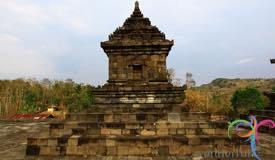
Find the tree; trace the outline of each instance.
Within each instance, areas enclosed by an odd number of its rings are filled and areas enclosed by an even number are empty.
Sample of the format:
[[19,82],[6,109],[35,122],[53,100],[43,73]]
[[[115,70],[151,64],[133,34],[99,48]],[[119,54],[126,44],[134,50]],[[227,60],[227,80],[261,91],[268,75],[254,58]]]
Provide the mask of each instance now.
[[167,71],[167,76],[168,82],[172,84],[175,78],[175,70],[173,68],[169,68]]
[[24,107],[20,108],[20,112],[23,113],[30,113],[30,112],[32,113],[36,111],[36,103],[37,97],[33,91],[29,90],[25,91],[25,92],[23,96],[23,106]]
[[186,84],[187,88],[190,88],[195,87],[196,83],[194,79],[193,78],[192,79],[193,75],[192,73],[186,73]]
[[190,89],[185,91],[185,99],[183,103],[183,106],[186,111],[201,112],[207,112],[206,103],[206,97],[199,92],[200,91],[190,90]]
[[169,68],[167,71],[167,76],[168,82],[174,85],[175,86],[179,87],[183,85],[182,80],[182,79],[176,77],[175,70],[173,68]]
[[264,107],[264,100],[263,96],[259,91],[259,90],[253,87],[246,87],[248,88],[244,88],[238,89],[235,91],[231,100],[231,103],[235,112],[244,113],[251,109],[263,109]]

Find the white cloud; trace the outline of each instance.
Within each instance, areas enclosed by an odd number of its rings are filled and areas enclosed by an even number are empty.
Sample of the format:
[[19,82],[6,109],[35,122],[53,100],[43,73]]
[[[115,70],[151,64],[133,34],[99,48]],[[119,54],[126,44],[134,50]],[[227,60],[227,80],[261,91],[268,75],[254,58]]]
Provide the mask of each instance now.
[[22,41],[17,37],[10,35],[5,34],[7,35],[0,35],[0,57],[1,55],[0,62],[0,77],[3,78],[29,77],[53,75],[54,73],[54,66],[47,57],[44,56],[37,51],[32,49],[24,48],[21,44]]
[[255,58],[244,58],[246,59],[239,60],[236,64],[240,65],[241,64],[245,64],[251,62],[255,60]]

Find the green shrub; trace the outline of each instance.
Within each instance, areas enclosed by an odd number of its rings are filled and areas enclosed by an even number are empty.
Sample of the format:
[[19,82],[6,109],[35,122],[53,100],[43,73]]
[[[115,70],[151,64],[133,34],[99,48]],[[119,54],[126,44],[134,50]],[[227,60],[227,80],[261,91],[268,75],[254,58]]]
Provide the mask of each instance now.
[[251,87],[246,87],[248,88],[238,89],[235,91],[231,100],[231,103],[235,112],[243,113],[251,109],[263,109],[264,107],[264,100],[263,96],[259,90],[255,88]]

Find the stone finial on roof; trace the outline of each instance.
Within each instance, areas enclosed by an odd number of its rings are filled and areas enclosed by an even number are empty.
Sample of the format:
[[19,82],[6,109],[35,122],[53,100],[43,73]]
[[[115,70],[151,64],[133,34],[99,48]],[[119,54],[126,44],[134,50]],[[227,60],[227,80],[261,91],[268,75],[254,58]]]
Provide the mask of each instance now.
[[132,16],[137,17],[143,17],[142,13],[139,7],[139,2],[137,1],[136,0],[135,5],[134,11],[132,15]]
[[135,3],[135,8],[139,8],[139,2],[137,0]]

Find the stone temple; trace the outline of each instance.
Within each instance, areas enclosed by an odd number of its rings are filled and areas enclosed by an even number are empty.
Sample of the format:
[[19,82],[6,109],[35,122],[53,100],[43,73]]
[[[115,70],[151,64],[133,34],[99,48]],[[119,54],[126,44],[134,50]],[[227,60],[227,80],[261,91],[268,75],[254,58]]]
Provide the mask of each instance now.
[[69,113],[64,121],[60,122],[51,122],[49,132],[29,138],[26,151],[26,158],[31,159],[84,159],[111,160],[124,159],[143,160],[190,159],[195,158],[214,151],[249,151],[249,145],[239,145],[239,139],[228,140],[226,133],[227,122],[222,122],[211,121],[209,113],[195,113],[183,112],[180,106],[184,97],[184,87],[175,87],[167,81],[167,72],[166,59],[173,45],[173,41],[166,39],[164,34],[157,27],[152,25],[149,19],[144,17],[139,8],[138,2],[136,2],[134,10],[130,17],[126,19],[122,27],[117,28],[109,37],[109,40],[101,43],[101,46],[109,59],[109,79],[105,85],[94,90],[95,105],[91,106],[90,109],[82,113]]
[[101,106],[124,107],[143,108],[149,110],[150,108],[171,109],[174,105],[179,103],[182,101],[184,88],[180,87],[174,87],[168,82],[167,75],[166,59],[173,45],[173,42],[165,38],[165,34],[160,31],[156,26],[152,26],[150,21],[148,18],[144,18],[139,8],[138,2],[136,2],[134,10],[131,16],[124,23],[122,27],[117,28],[115,32],[109,36],[109,40],[101,43],[101,47],[103,48],[109,59],[109,76],[108,83],[101,89],[95,91],[95,103]]

